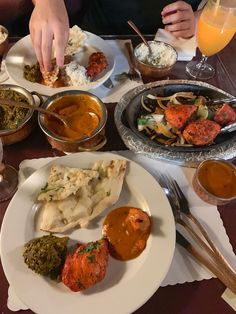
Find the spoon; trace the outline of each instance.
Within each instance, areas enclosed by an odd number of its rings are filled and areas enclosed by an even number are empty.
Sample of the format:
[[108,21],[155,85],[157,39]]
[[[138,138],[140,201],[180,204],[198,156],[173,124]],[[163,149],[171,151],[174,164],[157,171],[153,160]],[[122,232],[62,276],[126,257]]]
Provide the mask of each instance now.
[[131,27],[141,38],[144,43],[148,48],[149,52],[149,56],[153,55],[152,54],[152,51],[150,46],[149,44],[140,31],[134,23],[130,20],[127,21],[127,22]]
[[20,102],[12,100],[4,99],[0,99],[0,104],[9,106],[13,107],[12,106],[24,108],[28,109],[32,109],[35,111],[41,112],[41,113],[50,115],[60,120],[65,126],[70,128],[69,123],[69,121],[67,121],[66,117],[58,114],[54,112],[47,109],[42,108],[40,107],[36,107],[26,103],[22,102]]

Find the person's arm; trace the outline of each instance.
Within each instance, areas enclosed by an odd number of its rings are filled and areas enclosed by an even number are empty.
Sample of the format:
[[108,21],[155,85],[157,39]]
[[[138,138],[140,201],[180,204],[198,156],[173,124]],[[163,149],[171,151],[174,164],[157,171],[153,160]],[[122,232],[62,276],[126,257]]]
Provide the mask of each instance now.
[[64,64],[64,51],[68,40],[69,30],[69,26],[68,15],[66,10],[65,5],[63,0],[33,0],[35,7],[32,13],[30,20],[29,26],[31,38],[35,51],[39,64],[47,71],[51,71],[52,44],[54,39],[54,47],[56,55],[56,62],[59,67]]
[[195,33],[196,29],[196,21],[198,20],[201,10],[193,12],[191,5],[190,5],[184,1],[177,1],[164,7],[162,12],[161,13],[164,26],[165,24],[165,29],[170,32],[175,36],[177,37],[188,38],[192,37]]

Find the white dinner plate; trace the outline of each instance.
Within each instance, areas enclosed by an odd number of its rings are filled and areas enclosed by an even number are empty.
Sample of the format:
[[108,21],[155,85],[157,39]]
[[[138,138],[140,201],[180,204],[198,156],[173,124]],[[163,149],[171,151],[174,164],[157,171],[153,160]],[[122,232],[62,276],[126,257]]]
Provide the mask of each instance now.
[[[145,303],[155,292],[162,282],[171,264],[175,245],[175,223],[169,203],[159,184],[147,171],[137,164],[129,160],[123,187],[119,200],[112,208],[128,205],[142,208],[151,216],[152,230],[145,249],[139,257],[126,262],[115,260],[110,256],[106,275],[102,282],[89,289],[82,292],[73,292],[61,283],[55,283],[29,270],[24,262],[22,257],[23,245],[31,239],[46,234],[35,229],[35,208],[34,204],[37,194],[45,184],[49,173],[50,163],[38,170],[24,182],[11,201],[4,217],[1,232],[1,247],[3,268],[7,278],[13,290],[20,299],[24,303],[33,311],[40,314],[49,314],[53,313],[62,314],[68,313],[72,314],[76,313],[121,314],[133,312]],[[109,153],[90,153],[84,152],[61,157],[53,161],[53,163],[76,167],[88,168],[96,160],[126,159],[118,155]],[[87,229],[78,229],[66,234],[72,239],[83,242],[95,241],[101,238],[102,222],[110,208],[92,222]]]
[[82,86],[77,86],[54,88],[37,83],[30,82],[23,77],[24,65],[28,64],[32,65],[36,63],[37,61],[30,37],[30,35],[27,36],[18,41],[9,51],[6,57],[6,69],[9,76],[11,78],[19,85],[25,88],[30,91],[35,91],[43,95],[50,96],[58,92],[66,90],[71,90],[76,89],[88,91],[97,87],[104,83],[110,76],[115,66],[115,59],[111,48],[107,42],[100,37],[94,34],[86,32],[88,39],[87,37],[85,48],[80,52],[76,53],[75,57],[81,65],[86,66],[88,63],[88,59],[91,53],[99,51],[103,52],[107,59],[108,63],[108,67],[93,81],[86,85]]

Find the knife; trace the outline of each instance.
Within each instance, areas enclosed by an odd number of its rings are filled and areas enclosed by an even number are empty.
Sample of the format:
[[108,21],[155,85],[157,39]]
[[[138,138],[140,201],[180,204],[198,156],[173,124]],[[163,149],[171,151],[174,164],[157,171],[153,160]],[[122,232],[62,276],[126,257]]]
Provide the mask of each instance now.
[[183,247],[195,258],[209,270],[228,288],[234,293],[236,293],[236,283],[235,281],[231,279],[231,277],[226,275],[226,274],[221,272],[220,268],[218,268],[216,264],[210,259],[208,257],[208,259],[196,249],[194,247],[179,231],[176,231],[176,242]]

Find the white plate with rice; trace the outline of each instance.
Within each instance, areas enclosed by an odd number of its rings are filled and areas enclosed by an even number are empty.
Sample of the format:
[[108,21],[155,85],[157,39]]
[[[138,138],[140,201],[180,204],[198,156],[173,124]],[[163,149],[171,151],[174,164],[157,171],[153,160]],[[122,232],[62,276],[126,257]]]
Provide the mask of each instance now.
[[[105,56],[108,62],[108,67],[99,74],[94,81],[88,81],[84,80],[83,69],[79,70],[72,66],[69,67],[74,81],[78,83],[73,86],[68,86],[55,88],[26,80],[23,75],[25,65],[34,65],[37,61],[36,56],[31,42],[30,35],[27,36],[18,41],[9,51],[6,57],[6,69],[10,78],[14,80],[16,84],[20,85],[30,91],[35,91],[46,96],[50,96],[61,91],[77,89],[87,91],[96,88],[105,82],[109,78],[113,71],[115,66],[115,60],[112,49],[106,41],[94,34],[88,32],[84,32],[87,38],[83,47],[74,54],[74,59],[83,67],[87,66],[89,57],[94,52],[102,52]],[[77,71],[78,75],[77,79],[75,78],[74,71]]]

